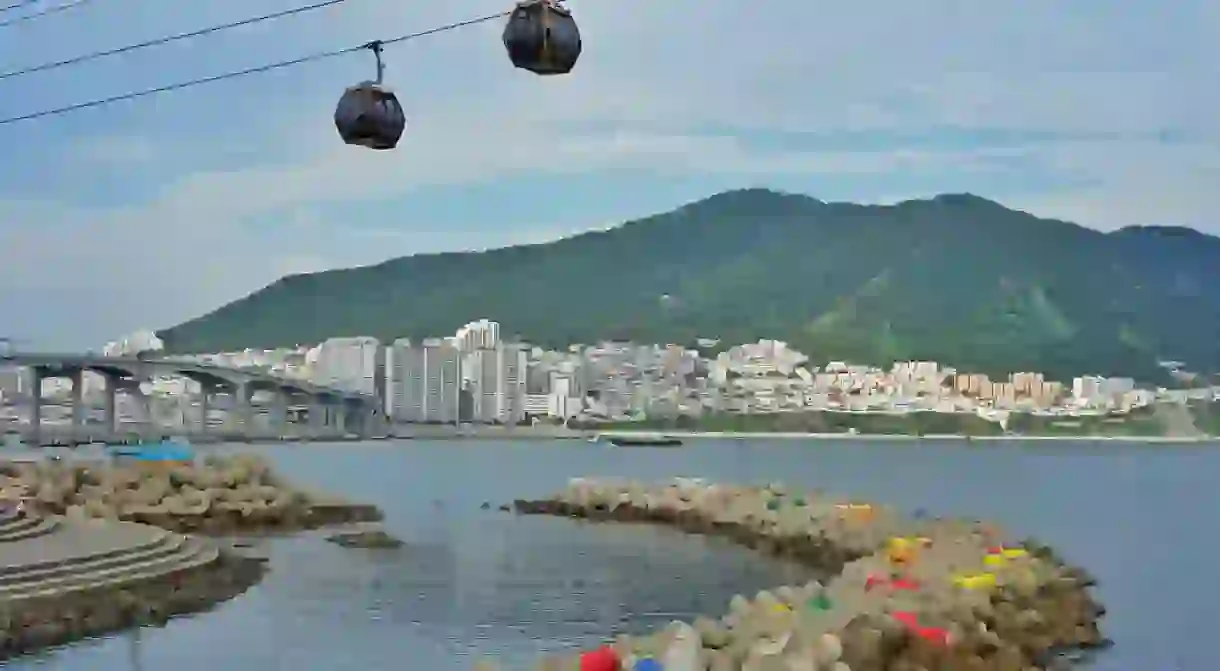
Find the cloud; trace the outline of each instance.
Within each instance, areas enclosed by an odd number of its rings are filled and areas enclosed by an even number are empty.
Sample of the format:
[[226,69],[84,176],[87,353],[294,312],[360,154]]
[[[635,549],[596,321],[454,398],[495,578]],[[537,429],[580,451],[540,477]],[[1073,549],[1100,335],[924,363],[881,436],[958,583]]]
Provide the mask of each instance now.
[[90,137],[77,143],[64,155],[63,160],[80,162],[94,167],[101,166],[116,166],[122,164],[134,164],[149,163],[158,157],[156,147],[149,138],[116,136]]
[[[1035,212],[1105,228],[1134,223],[1183,223],[1215,231],[1219,92],[1204,65],[1220,60],[1220,22],[1213,2],[1178,0],[1146,7],[1053,2],[989,3],[931,0],[916,5],[868,0],[836,6],[788,0],[757,4],[684,0],[571,1],[587,48],[570,78],[537,78],[507,65],[495,21],[390,47],[388,76],[409,113],[410,127],[397,152],[375,153],[341,146],[329,117],[342,86],[369,75],[372,59],[362,54],[0,130],[7,148],[0,169],[0,318],[40,341],[83,347],[139,327],[162,327],[215,307],[288,273],[375,262],[408,253],[541,241],[664,208],[731,186],[773,185],[826,198],[876,201],[968,189]],[[505,9],[501,0],[470,0],[462,3],[346,3],[321,13],[11,81],[0,115],[28,111],[402,34]],[[141,0],[140,22],[99,8],[31,25],[0,53],[5,67],[63,57],[44,48],[53,34],[83,52],[289,7],[295,0],[260,0],[181,7]]]

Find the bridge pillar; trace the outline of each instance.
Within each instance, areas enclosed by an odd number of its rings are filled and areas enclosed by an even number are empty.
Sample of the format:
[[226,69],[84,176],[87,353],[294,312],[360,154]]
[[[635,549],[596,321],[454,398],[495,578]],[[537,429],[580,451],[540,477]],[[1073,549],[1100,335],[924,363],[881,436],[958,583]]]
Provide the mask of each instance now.
[[30,424],[30,432],[32,445],[36,447],[41,446],[41,427],[43,395],[43,382],[45,375],[44,371],[38,367],[32,367],[29,372],[31,381]]
[[277,436],[281,436],[285,434],[288,422],[289,392],[283,388],[278,388],[273,391],[272,407],[269,416],[269,429]]
[[351,433],[358,433],[360,417],[358,412],[355,412],[350,403],[345,401],[340,404],[343,421],[340,427],[340,434],[345,435]]
[[108,439],[114,439],[117,430],[116,409],[116,400],[118,381],[114,374],[104,373],[103,422]]
[[157,432],[157,419],[154,414],[152,401],[141,387],[141,381],[138,377],[123,381],[121,386],[127,394],[128,399],[137,406],[131,410],[131,415],[136,432],[141,438],[145,438]]
[[349,433],[354,433],[363,438],[367,436],[370,429],[370,413],[365,403],[358,401],[350,401],[345,405],[346,431]]
[[71,434],[73,440],[80,439],[83,434],[84,416],[83,381],[83,370],[79,369],[74,369],[69,372],[69,377],[72,385],[71,394],[71,425],[72,429]]
[[199,411],[198,430],[201,435],[206,435],[208,428],[208,421],[211,408],[211,396],[213,392],[213,387],[206,383],[200,383]]
[[309,426],[312,434],[317,435],[324,432],[329,423],[328,410],[328,405],[326,399],[314,396],[311,400],[308,413]]
[[243,382],[238,382],[232,384],[232,405],[230,409],[229,424],[233,430],[246,433],[251,430],[252,407],[251,402],[253,389],[250,384]]

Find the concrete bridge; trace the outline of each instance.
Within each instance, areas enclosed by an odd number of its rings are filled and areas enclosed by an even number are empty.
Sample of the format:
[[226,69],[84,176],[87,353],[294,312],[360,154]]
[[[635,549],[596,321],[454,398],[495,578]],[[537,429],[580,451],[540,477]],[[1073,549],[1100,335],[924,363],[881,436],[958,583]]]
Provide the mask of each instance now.
[[35,443],[39,442],[42,425],[42,381],[49,378],[69,378],[72,384],[71,399],[72,432],[86,434],[82,376],[86,370],[102,375],[105,381],[103,401],[103,434],[114,434],[117,428],[115,396],[118,391],[138,392],[140,383],[158,376],[180,376],[197,382],[201,388],[198,433],[206,432],[208,412],[215,394],[226,394],[232,397],[229,432],[241,432],[253,427],[251,398],[255,391],[271,392],[274,399],[271,415],[272,427],[287,425],[289,405],[307,405],[309,426],[315,433],[367,434],[380,411],[375,396],[326,387],[262,372],[170,358],[133,357],[111,357],[91,354],[23,353],[0,354],[0,365],[27,367],[32,373],[30,434]]

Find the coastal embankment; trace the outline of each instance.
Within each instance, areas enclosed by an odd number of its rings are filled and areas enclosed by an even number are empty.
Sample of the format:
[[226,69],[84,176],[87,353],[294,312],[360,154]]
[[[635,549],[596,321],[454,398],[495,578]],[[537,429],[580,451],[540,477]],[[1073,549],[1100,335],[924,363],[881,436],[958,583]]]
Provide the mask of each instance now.
[[[739,670],[865,671],[930,669],[1019,671],[1053,666],[1059,652],[1100,648],[1108,644],[1097,625],[1105,612],[1089,592],[1095,581],[1084,571],[1064,564],[1052,549],[1031,541],[1015,542],[999,527],[978,521],[907,516],[882,505],[832,497],[820,491],[790,491],[777,483],[763,488],[724,486],[684,478],[653,486],[630,481],[575,479],[562,491],[541,500],[516,500],[517,513],[561,516],[600,522],[656,523],[703,535],[721,535],[762,552],[803,562],[823,573],[826,581],[784,586],[758,593],[753,600],[739,595],[730,600],[728,615],[672,625],[663,631],[640,637],[620,636],[610,645],[582,654],[579,668],[735,671]],[[577,659],[560,657],[544,660],[539,669],[574,669]]]
[[25,426],[0,432],[0,439],[8,435],[13,444],[56,446],[82,446],[96,444],[137,444],[155,442],[169,435],[185,439],[196,445],[235,444],[309,443],[314,442],[337,443],[376,440],[446,439],[469,440],[580,440],[596,433],[560,426],[543,424],[532,426],[399,424],[386,427],[367,435],[328,433],[313,433],[305,431],[279,432],[248,430],[237,431],[213,429],[203,432],[182,427],[144,427],[138,430],[107,432],[93,428],[76,432],[69,426],[43,426],[38,433]]
[[162,624],[175,615],[204,611],[238,595],[261,580],[266,570],[265,562],[218,538],[246,534],[282,533],[337,524],[380,520],[381,512],[373,506],[350,503],[298,488],[280,478],[260,457],[241,455],[187,463],[31,460],[0,463],[0,500],[7,503],[0,515],[0,660],[87,637],[135,626]]
[[605,437],[616,436],[641,437],[661,435],[684,439],[762,440],[772,439],[787,440],[942,441],[1021,441],[1065,441],[1077,444],[1087,444],[1094,441],[1141,443],[1215,443],[1216,439],[1212,437],[1140,436],[1106,436],[1024,435],[1008,434],[977,436],[954,434],[909,435],[903,434],[819,433],[811,433],[767,431],[754,432],[704,431],[668,431],[662,432],[637,430],[631,431],[618,429],[594,435]]
[[1166,403],[1124,412],[1087,412],[1074,415],[1040,414],[1013,411],[990,417],[968,412],[909,411],[903,412],[822,410],[797,410],[778,412],[734,413],[710,413],[695,417],[652,417],[631,421],[577,423],[575,428],[601,432],[639,431],[745,435],[791,435],[803,437],[837,436],[934,437],[967,437],[973,439],[1102,439],[1107,438],[1137,440],[1151,439],[1200,440],[1209,434],[1215,435],[1216,422],[1207,420],[1199,408]]

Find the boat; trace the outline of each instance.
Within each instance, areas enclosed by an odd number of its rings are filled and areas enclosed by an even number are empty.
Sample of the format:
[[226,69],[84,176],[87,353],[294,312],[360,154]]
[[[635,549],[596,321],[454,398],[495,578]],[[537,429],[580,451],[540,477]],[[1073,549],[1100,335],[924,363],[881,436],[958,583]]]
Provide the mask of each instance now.
[[658,435],[653,436],[645,435],[634,435],[628,436],[624,435],[616,436],[604,436],[605,440],[618,447],[677,447],[683,444],[681,440],[675,437]]

